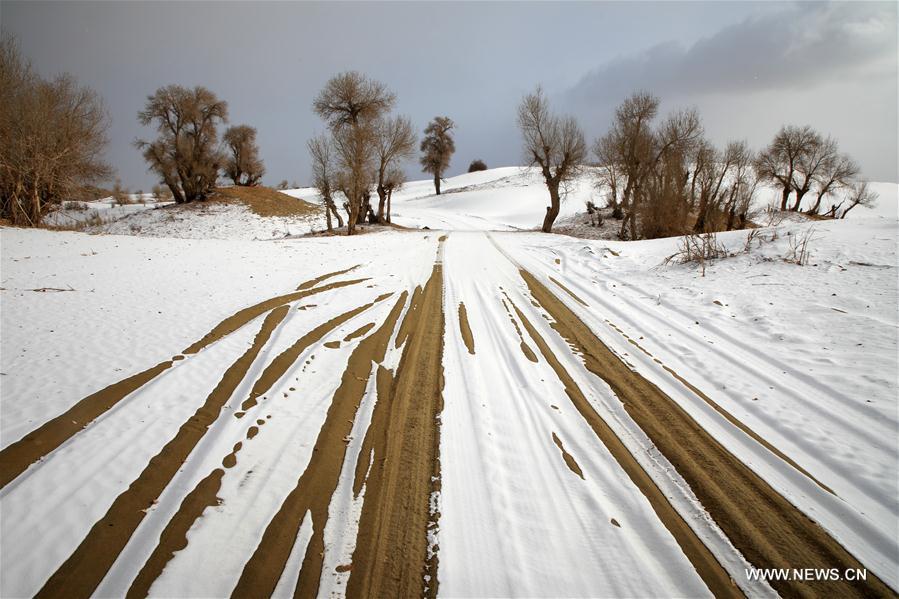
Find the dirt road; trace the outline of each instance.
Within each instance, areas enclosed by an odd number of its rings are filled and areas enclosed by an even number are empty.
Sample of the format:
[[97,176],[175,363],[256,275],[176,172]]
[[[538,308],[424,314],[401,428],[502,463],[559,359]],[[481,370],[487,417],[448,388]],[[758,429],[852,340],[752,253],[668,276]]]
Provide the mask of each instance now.
[[[547,272],[527,269],[490,233],[434,235],[430,270],[411,285],[369,276],[364,266],[325,273],[235,313],[171,359],[149,367],[87,397],[0,451],[0,501],[65,502],[65,480],[57,497],[39,497],[37,480],[62,454],[96,468],[85,440],[92,428],[154,399],[159,381],[180,372],[209,380],[208,394],[127,477],[120,492],[96,489],[97,516],[59,532],[59,550],[49,555],[28,542],[33,522],[4,523],[4,537],[25,547],[12,561],[24,574],[16,591],[46,597],[85,597],[93,595],[275,596],[508,596],[675,595],[896,596],[872,571],[865,580],[755,582],[746,578],[746,568],[864,569],[840,543],[709,431],[680,404],[609,347],[576,312],[598,310]],[[835,496],[830,488],[670,368],[671,383],[717,412],[736,436],[825,495]],[[337,295],[353,298],[349,305],[330,302]]]

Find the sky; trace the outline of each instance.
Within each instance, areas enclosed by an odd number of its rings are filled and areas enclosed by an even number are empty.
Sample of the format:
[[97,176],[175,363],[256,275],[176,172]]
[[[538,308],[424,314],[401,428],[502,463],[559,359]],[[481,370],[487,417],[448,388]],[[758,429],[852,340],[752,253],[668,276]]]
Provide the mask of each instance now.
[[[385,83],[398,97],[395,113],[409,116],[420,132],[434,115],[447,115],[456,122],[456,151],[447,176],[465,172],[472,159],[481,158],[491,167],[522,164],[521,138],[515,123],[515,109],[522,96],[541,84],[557,112],[576,116],[590,142],[607,131],[615,106],[635,90],[649,90],[661,99],[661,112],[694,106],[700,112],[708,138],[720,147],[732,139],[746,139],[756,150],[765,146],[783,124],[809,125],[837,139],[841,149],[860,162],[864,176],[875,181],[897,181],[897,3],[660,2],[396,3],[366,2],[21,2],[1,0],[0,30],[17,38],[21,51],[43,77],[68,72],[103,96],[111,118],[107,156],[125,187],[147,190],[156,182],[133,143],[136,138],[151,138],[154,132],[136,121],[148,95],[165,84],[204,85],[229,103],[230,123],[254,125],[267,171],[263,181],[273,186],[283,179],[308,185],[310,169],[305,141],[325,128],[311,108],[314,97],[332,75],[354,69]],[[405,168],[411,178],[426,178],[412,159]]]

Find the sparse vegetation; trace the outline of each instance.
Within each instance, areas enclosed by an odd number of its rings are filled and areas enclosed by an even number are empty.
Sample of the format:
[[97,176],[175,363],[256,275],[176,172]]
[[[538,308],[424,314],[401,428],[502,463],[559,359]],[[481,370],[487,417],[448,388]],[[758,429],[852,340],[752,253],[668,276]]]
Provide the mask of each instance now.
[[685,264],[693,263],[699,266],[701,272],[701,276],[705,277],[706,264],[710,261],[728,256],[727,249],[719,242],[715,233],[688,234],[681,238],[677,252],[664,260],[666,264],[672,263]]
[[809,245],[814,239],[814,227],[808,227],[802,233],[788,232],[789,246],[784,257],[784,261],[802,266],[807,264],[810,256]]
[[70,75],[62,75],[52,80],[44,80],[34,72],[29,62],[21,56],[16,41],[5,35],[0,42],[0,157],[0,217],[18,226],[40,226],[46,214],[77,194],[85,186],[108,179],[113,170],[102,158],[107,142],[106,133],[109,121],[102,99],[91,89],[79,85]]

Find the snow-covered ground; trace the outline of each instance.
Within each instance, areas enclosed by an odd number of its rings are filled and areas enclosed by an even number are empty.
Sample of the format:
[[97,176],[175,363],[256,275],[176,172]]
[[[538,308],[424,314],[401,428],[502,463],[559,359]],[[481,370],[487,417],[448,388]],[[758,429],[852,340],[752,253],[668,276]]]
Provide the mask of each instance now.
[[[216,500],[185,526],[186,544],[151,582],[152,596],[222,596],[231,594],[266,530],[306,469],[352,354],[386,322],[398,300],[426,283],[437,260],[443,269],[443,404],[440,421],[439,527],[428,532],[437,549],[439,593],[448,596],[703,596],[709,591],[652,504],[577,410],[567,385],[574,384],[744,592],[763,597],[772,589],[742,576],[746,561],[604,383],[558,333],[522,278],[519,267],[533,274],[609,348],[660,389],[753,472],[823,528],[892,588],[899,586],[899,417],[897,365],[899,346],[899,230],[895,184],[877,184],[881,204],[874,212],[856,208],[845,221],[791,222],[758,231],[747,249],[746,230],[718,235],[731,255],[705,265],[664,263],[678,248],[679,238],[639,242],[593,241],[514,230],[538,225],[547,199],[540,180],[516,166],[449,178],[440,197],[432,196],[431,181],[412,182],[393,199],[395,223],[448,231],[385,231],[362,236],[251,241],[271,237],[234,214],[185,214],[178,225],[156,220],[166,209],[141,211],[141,229],[124,236],[0,228],[0,452],[99,390],[160,363],[168,367],[66,440],[0,489],[0,596],[32,596],[61,568],[102,517],[256,343],[278,300],[198,352],[184,350],[240,310],[280,295],[288,308],[211,425],[102,574],[96,594],[120,597],[138,578],[188,498],[219,470]],[[313,535],[324,533],[320,594],[344,594],[366,492],[352,489],[380,388],[372,377],[347,430],[326,526],[304,514],[275,594],[290,596]],[[309,338],[255,405],[244,403],[282,353]],[[810,259],[804,267],[784,260],[792,245],[811,229]],[[395,370],[407,345],[394,330],[381,366]],[[589,191],[585,181],[562,208],[568,216],[580,210]],[[314,202],[314,189],[290,190],[289,194]],[[315,295],[295,295],[304,280]],[[403,299],[403,318],[414,311]]]
[[262,240],[278,239],[290,236],[302,235],[323,227],[324,219],[317,215],[288,217],[276,216],[260,216],[244,205],[234,204],[213,203],[165,209],[142,211],[97,227],[92,227],[89,231],[121,235],[133,235],[187,239]]
[[[427,226],[433,229],[472,230],[531,230],[540,228],[550,198],[538,170],[532,168],[516,167],[502,167],[448,178],[442,183],[442,195],[435,196],[432,180],[420,180],[407,183],[393,198],[393,223],[416,228]],[[604,205],[603,194],[596,189],[590,170],[570,185],[562,202],[558,223],[587,221],[586,202],[592,201],[599,206]],[[895,183],[872,183],[870,188],[880,196],[874,208],[855,207],[846,219],[881,217],[891,219],[899,218],[899,186]],[[754,209],[758,214],[773,203],[779,203],[780,191],[770,186],[761,186],[755,198]],[[318,198],[313,187],[287,192],[311,201]],[[826,198],[822,206],[829,207],[831,201],[838,204],[846,192],[837,190],[832,199]],[[809,193],[803,206],[813,199]]]

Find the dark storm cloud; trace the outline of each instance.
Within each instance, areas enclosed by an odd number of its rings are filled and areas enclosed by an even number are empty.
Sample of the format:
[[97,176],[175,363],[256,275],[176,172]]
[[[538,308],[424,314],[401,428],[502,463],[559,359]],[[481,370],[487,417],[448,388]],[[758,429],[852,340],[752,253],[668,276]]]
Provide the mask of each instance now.
[[591,102],[607,100],[616,102],[635,89],[649,89],[658,94],[687,94],[752,92],[804,88],[837,78],[862,78],[896,73],[896,4],[886,3],[873,5],[860,3],[842,4],[801,3],[779,12],[751,18],[725,28],[688,46],[677,42],[662,42],[644,52],[615,59],[588,74],[569,91],[572,99]]

